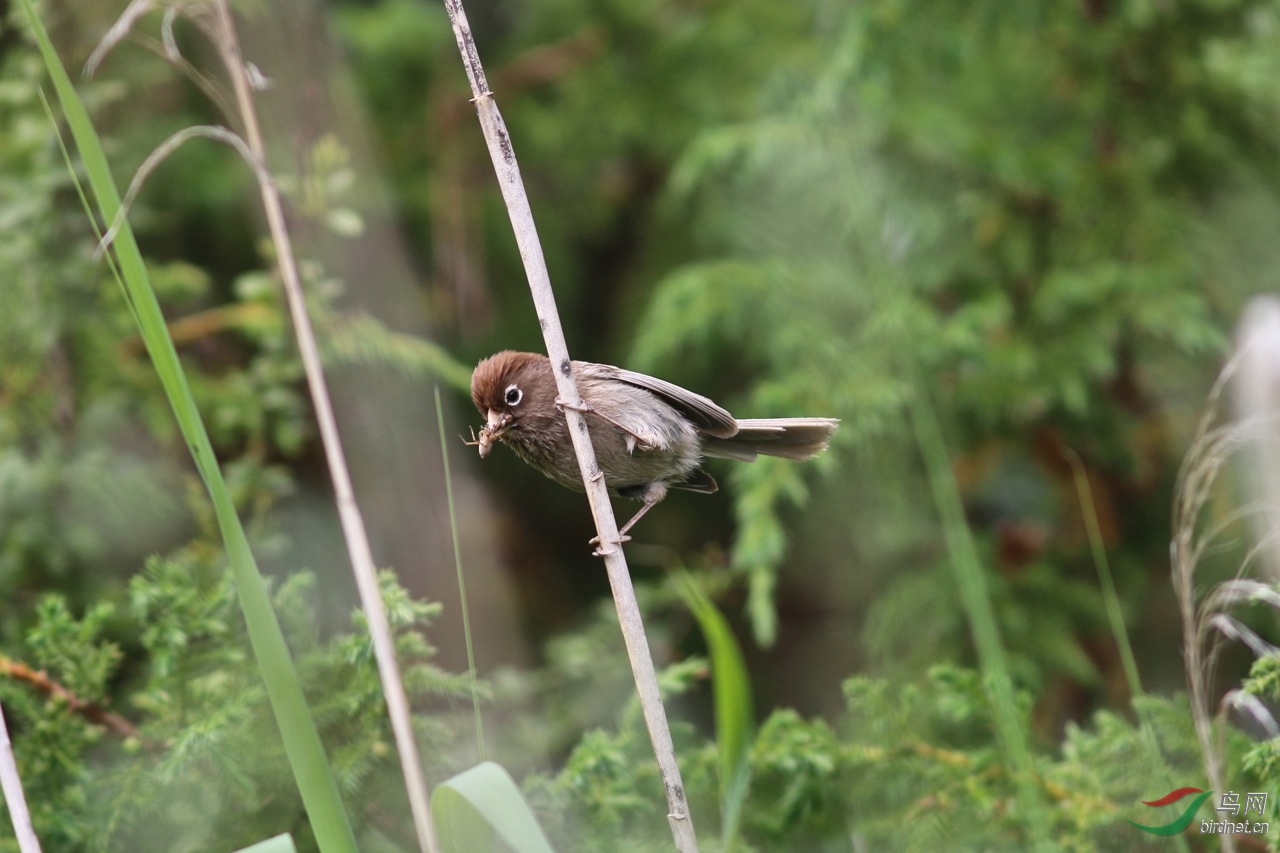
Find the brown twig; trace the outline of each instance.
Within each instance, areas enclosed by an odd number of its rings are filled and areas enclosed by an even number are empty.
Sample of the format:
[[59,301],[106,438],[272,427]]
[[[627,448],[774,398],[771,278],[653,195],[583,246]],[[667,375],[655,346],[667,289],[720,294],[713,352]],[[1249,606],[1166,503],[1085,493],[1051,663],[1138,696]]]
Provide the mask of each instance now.
[[100,704],[81,698],[68,688],[50,677],[45,670],[35,670],[23,663],[0,655],[0,675],[29,685],[42,694],[56,701],[64,703],[70,711],[125,738],[143,738],[138,729],[131,721],[119,714],[105,709]]

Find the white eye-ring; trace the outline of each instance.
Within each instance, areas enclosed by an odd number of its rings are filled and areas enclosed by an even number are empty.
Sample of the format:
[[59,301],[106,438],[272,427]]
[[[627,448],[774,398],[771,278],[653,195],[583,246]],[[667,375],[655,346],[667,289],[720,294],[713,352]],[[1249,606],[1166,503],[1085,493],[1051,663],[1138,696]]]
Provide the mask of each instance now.
[[513,384],[505,388],[504,398],[507,405],[511,406],[515,406],[519,404],[523,397],[521,389],[517,385]]

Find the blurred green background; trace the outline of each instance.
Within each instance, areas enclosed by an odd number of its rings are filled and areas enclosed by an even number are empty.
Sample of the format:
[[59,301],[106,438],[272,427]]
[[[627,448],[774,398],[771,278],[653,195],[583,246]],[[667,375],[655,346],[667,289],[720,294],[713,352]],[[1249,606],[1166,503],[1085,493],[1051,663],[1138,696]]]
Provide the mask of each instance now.
[[[907,3],[903,0],[535,0],[467,4],[477,43],[524,172],[572,355],[656,374],[716,399],[740,417],[826,415],[844,421],[830,451],[813,462],[712,463],[719,495],[674,494],[644,519],[627,551],[667,682],[700,832],[715,836],[712,715],[700,634],[668,582],[686,567],[710,589],[743,645],[760,724],[744,843],[757,850],[1030,849],[1038,811],[1061,849],[1137,849],[1150,840],[1123,822],[1157,823],[1137,801],[1206,782],[1185,697],[1181,616],[1170,580],[1171,516],[1178,473],[1246,302],[1280,280],[1280,2],[1252,0]],[[541,350],[541,337],[443,7],[426,0],[237,3],[245,55],[267,80],[258,102],[336,385],[337,402],[376,556],[413,595],[439,602],[415,704],[431,732],[429,775],[475,758],[454,673],[465,668],[432,386],[441,386],[481,676],[489,683],[490,754],[522,777],[563,850],[667,849],[664,809],[635,712],[586,503],[499,449],[483,462],[457,438],[481,422],[464,389],[471,364],[502,348]],[[298,810],[257,746],[271,734],[259,700],[228,711],[196,683],[240,669],[238,614],[225,608],[200,629],[172,615],[227,596],[210,516],[121,297],[104,268],[37,93],[43,73],[20,18],[0,8],[0,659],[28,662],[140,725],[142,741],[104,734],[18,679],[0,680],[0,700],[16,704],[15,740],[38,745],[27,772],[49,849],[208,849],[210,835],[147,826],[165,787],[203,773],[185,794],[218,844],[247,802],[263,828]],[[250,174],[232,150],[198,140],[154,170],[130,215],[258,551],[306,642],[337,656],[355,596]],[[191,124],[226,123],[225,90],[199,26],[181,19],[172,33],[184,62],[164,61],[160,13],[148,14],[82,85],[122,186],[166,135]],[[367,762],[339,765],[369,849],[410,849],[402,819],[377,805],[396,781],[373,694],[366,719],[327,731],[330,748]],[[976,652],[970,594],[988,602],[1040,779],[1038,807],[1021,801]],[[41,8],[69,69],[79,68],[124,8],[50,1]],[[1275,789],[1271,742],[1227,715],[1228,780],[1238,791]],[[956,484],[984,589],[963,589],[930,472]],[[1135,693],[1099,585],[1097,553],[1106,554],[1145,693]],[[1235,574],[1250,546],[1248,528],[1232,531],[1201,565],[1204,584]],[[1242,682],[1255,655],[1230,645],[1218,660],[1211,703]],[[1223,520],[1251,498],[1230,482],[1215,487],[1210,513]],[[918,413],[937,420],[947,456],[931,469]],[[1238,618],[1274,639],[1273,615],[1255,607]],[[148,637],[166,600],[170,647]],[[191,700],[176,718],[156,707]]]

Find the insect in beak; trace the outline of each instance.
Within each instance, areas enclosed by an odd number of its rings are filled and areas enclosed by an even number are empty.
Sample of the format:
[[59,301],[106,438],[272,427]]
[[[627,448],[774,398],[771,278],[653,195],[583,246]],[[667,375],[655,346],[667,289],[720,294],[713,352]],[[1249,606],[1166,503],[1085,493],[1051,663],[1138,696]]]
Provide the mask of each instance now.
[[479,456],[483,459],[488,455],[492,448],[493,444],[501,439],[486,425],[481,428],[478,443]]
[[480,446],[480,454],[482,458],[488,454],[492,441],[487,426],[482,426],[478,438],[474,428],[470,428],[470,441],[462,436],[458,436],[462,439],[465,446]]
[[495,443],[502,440],[503,436],[514,420],[509,414],[504,414],[492,409],[487,412],[487,421],[481,428],[477,437],[473,430],[472,437],[473,441],[465,442],[468,446],[478,446],[480,458],[486,458]]

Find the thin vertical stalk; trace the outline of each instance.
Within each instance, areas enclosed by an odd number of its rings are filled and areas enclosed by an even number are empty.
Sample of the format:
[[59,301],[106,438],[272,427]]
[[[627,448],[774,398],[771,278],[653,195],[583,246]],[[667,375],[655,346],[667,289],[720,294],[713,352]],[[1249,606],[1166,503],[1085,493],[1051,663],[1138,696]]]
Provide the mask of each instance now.
[[697,850],[697,842],[647,640],[607,490],[581,410],[583,404],[572,374],[571,362],[548,273],[509,134],[487,82],[461,0],[444,0],[474,97],[478,117],[510,217],[553,371],[596,527],[646,725],[654,748],[669,807],[668,817],[678,852],[691,853]]
[[985,691],[991,704],[993,717],[999,743],[1014,780],[1019,806],[1035,849],[1046,848],[1049,843],[1049,824],[1037,782],[1037,773],[1018,712],[1013,685],[990,598],[985,575],[964,512],[962,500],[952,472],[945,442],[932,407],[922,387],[909,404],[910,415],[942,525],[954,578],[975,645]]
[[21,853],[41,853],[41,848],[33,827],[30,816],[3,712],[3,706],[0,704],[0,790],[6,802]]
[[433,389],[441,442],[442,460],[451,534],[453,544],[459,593],[459,601],[469,670],[478,755],[482,761],[486,759],[486,751],[482,717],[480,707],[478,681],[463,568],[447,444],[445,434],[443,412],[439,387]]
[[[1200,746],[1207,779],[1212,790],[1223,791],[1223,769],[1220,755],[1213,742],[1212,714],[1208,697],[1208,670],[1203,655],[1202,640],[1197,612],[1194,576],[1196,566],[1195,523],[1201,507],[1200,496],[1206,492],[1190,488],[1184,480],[1175,494],[1174,533],[1171,543],[1171,566],[1172,582],[1183,623],[1183,651],[1193,723]],[[1231,832],[1221,835],[1223,853],[1233,853],[1235,845]],[[1199,441],[1187,459],[1194,459]],[[1203,471],[1193,471],[1196,480]]]
[[[427,790],[420,763],[409,705],[396,659],[394,642],[385,610],[367,533],[355,496],[322,366],[319,350],[307,311],[280,196],[273,182],[259,180],[259,187],[300,352],[335,493],[336,506],[369,630],[399,757],[420,850],[435,853],[437,847],[431,821]],[[266,165],[265,149],[234,23],[226,0],[215,0],[216,47],[231,79],[247,145],[262,172]]]
[[[1160,744],[1148,716],[1135,701],[1144,694],[1142,684],[1107,555],[1085,466],[1078,453],[1067,447],[1064,454],[1073,471],[1073,478],[1094,562],[1103,596],[1104,605],[1121,660],[1130,694],[1130,702],[1138,719],[1140,743],[1154,765],[1161,762]],[[1172,840],[1183,853],[1189,849],[1185,838],[1180,834]],[[1169,779],[1170,788],[1176,784]]]
[[1142,695],[1142,687],[1135,657],[1132,650],[1097,518],[1096,510],[1084,465],[1076,452],[1067,447],[1064,454],[1073,471],[1073,477],[1091,550],[1103,596],[1104,605],[1125,673],[1131,700]]

